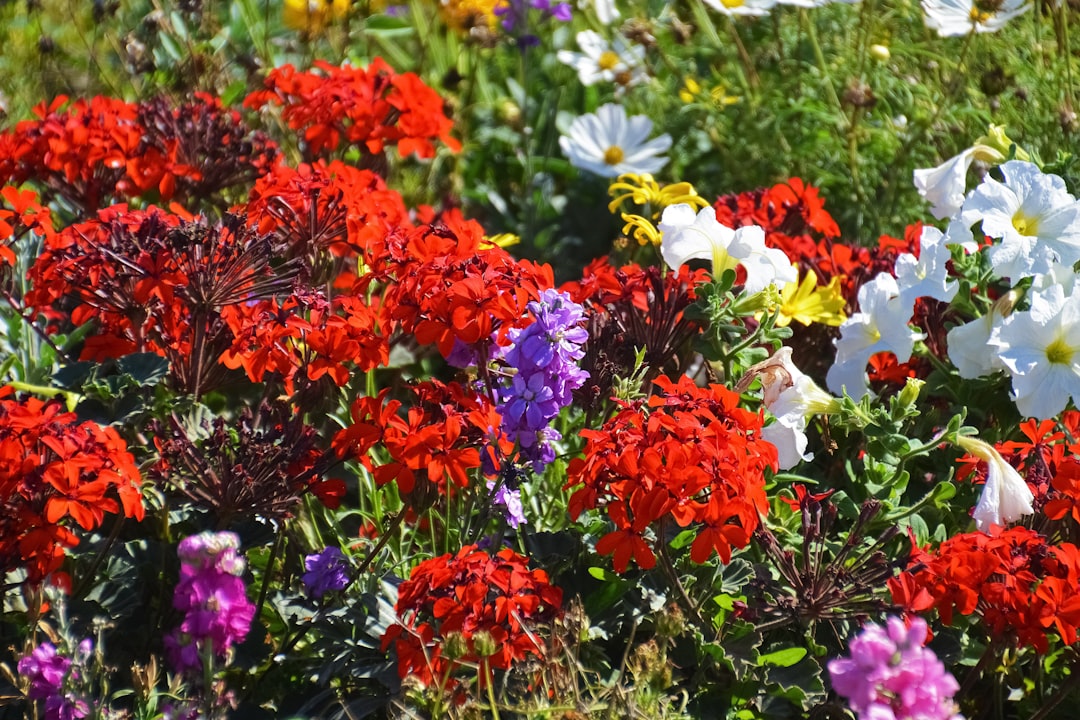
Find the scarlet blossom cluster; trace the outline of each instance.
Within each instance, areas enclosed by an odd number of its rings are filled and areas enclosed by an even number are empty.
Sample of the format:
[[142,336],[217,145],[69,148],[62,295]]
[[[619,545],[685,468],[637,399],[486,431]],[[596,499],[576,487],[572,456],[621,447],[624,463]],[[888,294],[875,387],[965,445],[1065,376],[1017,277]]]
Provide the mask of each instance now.
[[55,233],[49,208],[39,204],[37,194],[30,190],[21,190],[11,185],[0,188],[0,262],[14,267],[16,263],[16,257],[12,248],[19,239],[30,233],[42,237],[50,237]]
[[[418,385],[413,389],[418,403],[409,409],[405,417],[400,416],[401,401],[387,399],[388,391],[384,390],[376,397],[360,397],[353,404],[351,410],[352,423],[334,436],[333,446],[340,456],[356,458],[371,472],[377,484],[395,483],[402,494],[432,501],[428,489],[445,494],[454,486],[463,488],[469,485],[469,472],[481,466],[480,446],[492,428],[499,427],[499,417],[490,401],[456,383],[443,384],[437,381],[429,381]],[[378,446],[389,455],[391,461],[377,464],[369,452]]]
[[242,576],[246,562],[239,553],[239,538],[232,532],[206,532],[183,539],[177,547],[181,565],[179,582],[174,593],[173,607],[184,614],[181,625],[165,638],[166,655],[177,673],[198,673],[203,667],[204,657],[225,658],[232,646],[246,637],[256,610],[246,595]]
[[44,700],[44,720],[75,720],[87,717],[91,712],[91,705],[78,691],[78,685],[85,680],[85,666],[93,650],[91,639],[84,639],[69,657],[62,653],[50,642],[43,643],[18,661],[17,672],[29,681],[30,685],[27,695],[31,700]]
[[0,133],[0,185],[34,182],[46,198],[60,198],[86,216],[114,202],[146,195],[164,201],[172,199],[199,200],[249,180],[269,168],[277,154],[276,146],[264,136],[247,128],[236,112],[223,110],[218,99],[198,93],[192,101],[176,107],[160,99],[136,104],[101,96],[69,102],[64,95],[34,108],[36,118],[17,123],[12,131]]
[[581,345],[588,339],[588,332],[581,326],[585,315],[581,306],[570,300],[569,295],[552,290],[545,290],[539,300],[528,303],[528,309],[535,319],[533,323],[522,329],[511,330],[509,338],[512,343],[502,359],[514,375],[499,389],[499,412],[503,419],[502,428],[509,440],[517,442],[525,459],[532,463],[534,471],[539,472],[555,458],[551,442],[560,438],[558,432],[549,426],[550,422],[572,399],[572,393],[584,383],[588,376],[576,363],[585,355]]
[[1008,642],[1019,642],[1045,654],[1049,646],[1048,631],[1054,629],[1066,645],[1076,642],[1080,618],[1080,549],[1070,543],[1051,544],[1046,537],[1022,526],[1012,526],[993,536],[981,532],[965,533],[949,538],[933,551],[915,548],[909,562],[910,568],[888,582],[894,601],[909,613],[922,613],[934,608],[945,625],[952,625],[955,614],[977,615],[991,637]]
[[530,655],[543,659],[546,649],[537,631],[561,615],[562,591],[549,583],[547,574],[541,569],[530,570],[526,558],[505,547],[493,556],[470,544],[459,551],[426,560],[414,568],[408,579],[399,586],[396,608],[400,624],[389,627],[382,639],[383,649],[395,646],[400,677],[414,677],[426,684],[442,682],[460,665],[476,665],[483,659],[493,668],[505,670]]
[[531,318],[526,311],[528,303],[538,299],[540,291],[554,286],[551,266],[516,260],[503,249],[486,243],[481,225],[451,211],[432,223],[415,228],[402,237],[395,237],[390,249],[391,261],[387,269],[392,283],[384,295],[389,315],[399,332],[414,336],[422,345],[435,345],[443,356],[469,356],[471,364],[488,358],[493,344],[503,346],[508,345],[510,329],[530,324]]
[[422,158],[434,157],[435,151],[433,141],[438,140],[455,152],[462,146],[449,134],[453,123],[445,114],[443,100],[414,73],[395,73],[382,58],[375,58],[366,68],[337,67],[319,60],[311,71],[299,71],[290,64],[273,69],[264,80],[265,89],[249,94],[244,103],[245,107],[259,110],[267,105],[280,106],[283,118],[291,129],[301,132],[311,158],[325,155],[338,149],[342,143],[358,147],[369,155],[380,155],[388,144],[394,146],[402,157],[415,153]]
[[138,468],[125,442],[113,428],[87,421],[79,423],[74,413],[64,412],[60,401],[47,402],[32,398],[22,401],[14,399],[10,387],[0,390],[0,568],[4,573],[24,567],[29,582],[37,583],[60,567],[67,549],[76,546],[79,541],[73,526],[89,531],[99,528],[107,514],[119,514],[141,520],[144,515]]
[[907,626],[900,618],[890,617],[884,627],[869,623],[850,644],[850,657],[831,660],[827,665],[835,692],[847,699],[858,720],[962,720],[952,699],[960,685],[930,649],[925,647],[928,629],[924,620],[914,617]]
[[715,551],[725,563],[730,561],[732,549],[745,547],[770,506],[764,490],[767,471],[777,470],[777,448],[762,438],[762,417],[739,407],[739,395],[718,384],[701,389],[684,375],[677,383],[661,375],[655,382],[660,392],[645,403],[628,404],[598,430],[582,429],[581,434],[587,442],[583,457],[570,462],[568,488],[576,488],[568,504],[573,520],[587,510],[601,508],[616,528],[598,540],[597,552],[613,556],[614,570],[624,573],[631,559],[644,570],[655,566],[656,556],[646,539],[651,527],[657,542],[663,542],[663,525],[669,523],[698,530],[689,555],[694,562],[704,563]]

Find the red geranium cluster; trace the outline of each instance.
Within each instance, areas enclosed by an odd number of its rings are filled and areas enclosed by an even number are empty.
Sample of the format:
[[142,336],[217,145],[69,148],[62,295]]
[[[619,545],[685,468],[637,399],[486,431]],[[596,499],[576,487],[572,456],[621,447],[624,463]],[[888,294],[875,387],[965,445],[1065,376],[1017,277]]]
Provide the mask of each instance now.
[[449,357],[455,346],[471,348],[483,356],[483,347],[496,334],[496,343],[503,344],[510,329],[528,323],[527,304],[539,297],[539,292],[554,285],[551,267],[515,259],[503,249],[484,242],[483,228],[474,221],[466,220],[456,211],[445,214],[434,223],[416,228],[402,238],[392,238],[388,271],[391,283],[384,297],[389,316],[403,334],[414,335],[420,344],[435,344],[444,357]]
[[114,429],[89,422],[78,423],[74,413],[65,413],[60,402],[46,402],[32,398],[22,402],[12,398],[14,391],[7,387],[0,389],[0,573],[25,567],[30,582],[38,582],[59,567],[63,560],[65,549],[79,544],[70,523],[88,531],[101,527],[106,513],[116,514],[122,510],[125,517],[143,518],[144,510],[139,487],[140,475],[134,459],[123,440]]
[[1046,537],[1024,527],[1014,525],[994,537],[978,531],[949,538],[933,552],[915,548],[910,561],[910,569],[888,582],[895,602],[912,614],[936,608],[944,624],[952,625],[954,614],[977,615],[993,637],[1007,642],[1018,641],[1044,654],[1048,649],[1047,631],[1054,627],[1066,645],[1075,643],[1080,625],[1080,549],[1070,543],[1051,544]]
[[16,259],[12,246],[29,231],[41,237],[52,237],[54,230],[50,210],[37,202],[37,194],[30,190],[20,190],[13,186],[5,186],[0,191],[0,262],[15,267]]
[[[456,667],[486,660],[490,667],[504,670],[529,655],[543,659],[545,650],[536,633],[538,626],[549,623],[561,614],[562,590],[549,584],[547,573],[542,570],[529,570],[527,560],[507,547],[492,556],[470,544],[455,554],[448,554],[421,562],[399,587],[396,607],[400,623],[389,628],[381,639],[384,650],[393,643],[397,652],[400,677],[414,677],[427,684],[444,681]],[[476,640],[479,632],[490,636],[490,646],[481,653]],[[457,633],[457,646],[448,655],[447,640]]]
[[415,152],[419,157],[430,158],[436,153],[432,140],[438,139],[456,152],[462,146],[450,134],[453,122],[445,115],[443,99],[413,73],[396,74],[381,58],[376,58],[367,68],[340,67],[321,61],[315,62],[315,71],[301,72],[291,65],[276,68],[267,75],[264,89],[250,94],[245,101],[245,107],[259,109],[269,104],[282,107],[284,120],[292,130],[301,131],[311,157],[317,157],[336,150],[344,139],[348,144],[358,146],[371,156],[382,153],[386,144],[396,145],[399,155],[403,157]]
[[724,562],[730,561],[732,548],[744,548],[769,506],[764,488],[766,470],[777,469],[776,447],[761,438],[762,417],[739,407],[739,395],[718,384],[701,389],[684,375],[677,384],[662,376],[655,381],[662,393],[645,402],[628,405],[598,430],[580,431],[587,442],[583,457],[570,462],[568,488],[579,486],[568,502],[571,517],[575,519],[587,509],[602,508],[616,527],[597,542],[597,552],[614,555],[614,569],[624,573],[631,558],[643,569],[652,568],[657,560],[645,537],[652,527],[658,543],[665,541],[662,525],[670,521],[681,527],[699,526],[699,532],[691,547],[691,560],[704,563],[715,550]]
[[199,93],[193,102],[174,108],[160,100],[137,104],[100,96],[71,102],[63,96],[33,109],[37,119],[19,122],[12,131],[0,133],[0,185],[36,182],[44,196],[62,198],[86,216],[113,202],[156,192],[160,199],[201,199],[253,177],[269,167],[277,153],[275,144],[244,126],[235,112],[222,110],[218,99]]
[[[477,447],[493,439],[501,422],[492,402],[457,384],[428,381],[412,388],[419,404],[409,409],[405,417],[400,416],[401,401],[385,399],[389,391],[383,390],[378,397],[360,397],[353,404],[351,411],[352,424],[337,433],[332,444],[340,456],[359,460],[372,474],[378,485],[394,481],[403,495],[412,495],[419,479],[426,480],[423,488],[434,487],[444,495],[449,489],[448,480],[458,487],[469,486],[468,471],[481,466],[481,454]],[[378,445],[388,453],[390,461],[376,466],[368,453]],[[434,499],[426,495],[419,504]]]

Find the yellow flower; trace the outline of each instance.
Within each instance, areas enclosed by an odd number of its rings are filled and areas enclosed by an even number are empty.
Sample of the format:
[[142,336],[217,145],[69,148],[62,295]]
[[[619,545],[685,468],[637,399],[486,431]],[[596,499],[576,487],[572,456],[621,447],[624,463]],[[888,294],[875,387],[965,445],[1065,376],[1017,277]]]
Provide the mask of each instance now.
[[291,29],[314,35],[322,32],[330,22],[344,18],[349,10],[351,0],[284,0],[283,23]]
[[490,249],[497,246],[503,248],[509,247],[521,243],[520,237],[511,233],[501,233],[485,238],[480,244],[480,249]]
[[785,326],[794,320],[806,326],[815,322],[832,326],[839,326],[847,319],[843,309],[845,305],[840,286],[840,277],[836,276],[825,286],[817,286],[816,274],[809,270],[801,281],[788,283],[781,292],[780,313],[776,325]]
[[621,217],[626,223],[622,230],[623,234],[633,238],[642,246],[649,244],[656,246],[660,245],[662,238],[661,234],[657,228],[647,219],[643,217],[622,212]]
[[679,99],[685,104],[689,104],[693,103],[701,92],[701,86],[693,77],[687,76],[684,80],[684,87],[679,92]]
[[675,183],[661,187],[651,174],[645,173],[640,175],[634,174],[622,174],[609,187],[609,195],[614,198],[608,207],[610,212],[614,213],[622,208],[627,199],[636,205],[648,207],[654,219],[659,217],[663,209],[671,205],[682,203],[688,204],[696,208],[705,208],[709,203],[699,195],[691,184],[686,182]]
[[460,31],[467,31],[471,28],[485,25],[489,28],[493,29],[497,26],[498,18],[493,10],[505,0],[443,0],[439,3],[440,9],[440,14],[448,26]]
[[739,102],[739,97],[726,94],[726,88],[722,85],[716,85],[706,93],[698,81],[689,76],[684,79],[684,86],[679,92],[679,99],[686,104],[691,104],[698,101],[709,101],[719,109]]

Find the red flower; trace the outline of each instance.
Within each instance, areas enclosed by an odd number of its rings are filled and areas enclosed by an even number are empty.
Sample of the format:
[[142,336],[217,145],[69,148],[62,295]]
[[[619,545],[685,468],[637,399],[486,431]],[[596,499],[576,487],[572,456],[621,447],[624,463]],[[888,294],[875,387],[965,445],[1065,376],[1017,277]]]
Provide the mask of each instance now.
[[[542,570],[529,570],[527,560],[506,547],[492,557],[471,544],[454,553],[421,562],[398,588],[397,610],[400,623],[389,628],[381,640],[384,650],[394,643],[398,658],[398,669],[401,677],[413,676],[426,684],[439,683],[461,666],[478,664],[481,659],[475,643],[476,633],[485,632],[495,641],[496,653],[486,658],[491,667],[506,670],[529,654],[543,660],[546,647],[537,640],[539,628],[561,615],[562,590],[549,584],[547,574]],[[447,657],[445,643],[450,633],[460,633],[463,646],[455,657]]]

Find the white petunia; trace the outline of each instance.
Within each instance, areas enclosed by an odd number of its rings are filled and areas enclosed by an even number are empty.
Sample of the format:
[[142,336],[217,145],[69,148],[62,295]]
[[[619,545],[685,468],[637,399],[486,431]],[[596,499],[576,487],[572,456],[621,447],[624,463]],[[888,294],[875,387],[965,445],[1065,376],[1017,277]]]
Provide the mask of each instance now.
[[601,82],[618,83],[620,88],[628,88],[643,81],[646,77],[643,66],[646,51],[641,46],[628,44],[622,37],[617,36],[610,43],[598,33],[591,30],[578,32],[576,39],[581,53],[564,50],[558,52],[556,57],[559,61],[572,67],[577,71],[582,84],[588,86]]
[[662,234],[661,254],[667,266],[676,269],[692,260],[711,260],[714,277],[719,277],[725,270],[733,269],[740,264],[747,270],[744,291],[750,295],[756,294],[771,284],[781,287],[797,280],[797,271],[783,251],[765,247],[763,228],[756,226],[745,226],[736,230],[723,225],[717,219],[713,207],[705,207],[695,214],[693,206],[681,202],[664,209],[658,228]]
[[969,436],[961,436],[956,443],[965,451],[988,463],[987,477],[979,500],[973,513],[973,518],[979,531],[989,533],[994,526],[1002,527],[1034,512],[1032,504],[1035,497],[1025,481],[1013,467],[1006,462],[994,447],[985,442]]
[[1029,10],[1031,6],[1026,4],[1026,0],[1003,0],[992,5],[978,0],[922,0],[926,25],[943,37],[963,36],[973,32],[994,32],[1002,27],[1010,20]]
[[895,275],[899,288],[901,305],[913,305],[919,297],[929,297],[945,302],[951,301],[958,290],[958,282],[949,279],[947,264],[951,259],[951,254],[944,241],[944,235],[940,230],[931,226],[924,226],[919,240],[920,253],[918,258],[908,253],[901,254],[897,259],[895,265]]
[[596,113],[581,115],[573,121],[566,135],[560,137],[560,148],[575,167],[606,177],[616,177],[623,174],[657,173],[667,162],[667,158],[662,156],[671,146],[671,137],[666,134],[647,140],[653,129],[653,123],[648,117],[641,115],[628,117],[623,106],[610,103],[599,107]]
[[905,362],[910,358],[915,341],[924,337],[907,326],[913,310],[912,305],[902,303],[896,279],[887,273],[882,273],[858,289],[859,312],[852,315],[840,326],[841,336],[835,343],[837,350],[836,359],[826,376],[827,386],[837,394],[846,388],[848,395],[857,400],[870,391],[865,376],[865,367],[871,356],[879,352],[889,351],[895,354],[899,362]]
[[1080,398],[1080,295],[1065,296],[1063,286],[1055,285],[1038,294],[1032,296],[1030,311],[1014,313],[1004,320],[988,342],[997,349],[1001,361],[1012,376],[1012,388],[1016,405],[1023,415],[1040,419],[1052,418],[1064,410],[1071,397],[1075,404]]
[[985,376],[1004,368],[997,354],[988,348],[988,343],[996,327],[995,323],[1001,320],[1000,316],[992,312],[984,316],[950,329],[946,337],[949,358],[957,369],[961,378],[973,379]]
[[950,224],[948,240],[972,248],[970,227],[979,222],[984,235],[1001,240],[986,251],[996,274],[1015,282],[1023,278],[1038,276],[1050,271],[1056,262],[1071,265],[1080,260],[1080,203],[1068,192],[1062,179],[1055,175],[1042,173],[1035,164],[1013,160],[1005,163],[1000,167],[1005,183],[987,177],[966,199],[957,220]]
[[975,148],[970,148],[935,168],[915,169],[913,176],[914,184],[919,194],[931,204],[931,212],[938,220],[954,216],[961,208],[965,199],[967,173],[975,157]]

